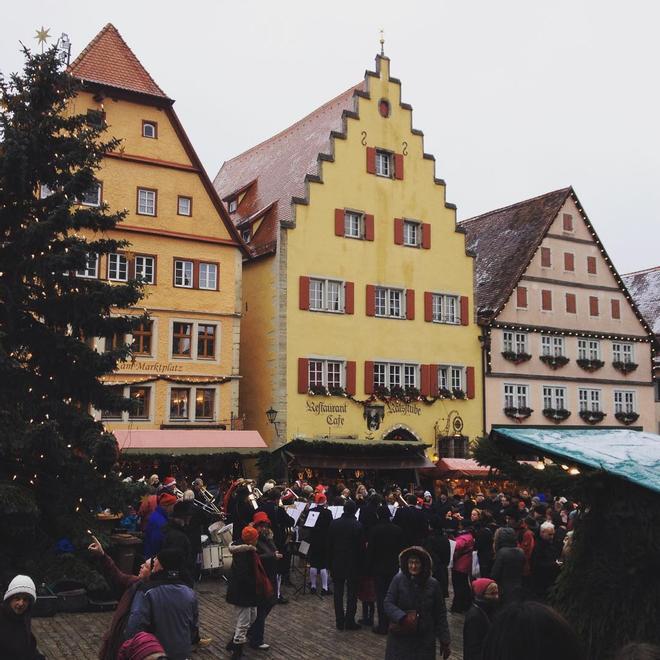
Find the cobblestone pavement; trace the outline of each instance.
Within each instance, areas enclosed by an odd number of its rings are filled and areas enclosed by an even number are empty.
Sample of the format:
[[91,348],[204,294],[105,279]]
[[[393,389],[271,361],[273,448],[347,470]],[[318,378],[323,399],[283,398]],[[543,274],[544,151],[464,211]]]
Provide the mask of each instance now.
[[[384,657],[385,637],[374,634],[366,628],[352,632],[340,632],[335,629],[332,596],[321,597],[308,594],[294,594],[294,588],[288,587],[289,604],[275,606],[267,619],[265,640],[272,647],[266,652],[246,648],[244,658],[262,658],[266,660],[296,660],[300,659],[331,660],[378,659]],[[50,660],[92,660],[96,658],[102,636],[108,626],[112,616],[111,612],[100,613],[58,614],[54,617],[33,619],[33,630],[37,638],[40,651]],[[193,660],[209,660],[213,658],[230,658],[224,646],[232,635],[235,618],[234,608],[225,601],[226,586],[223,580],[207,577],[197,586],[200,608],[200,629],[202,636],[213,637],[212,645],[193,652]],[[452,640],[452,660],[462,659],[462,633],[463,615],[448,614]]]

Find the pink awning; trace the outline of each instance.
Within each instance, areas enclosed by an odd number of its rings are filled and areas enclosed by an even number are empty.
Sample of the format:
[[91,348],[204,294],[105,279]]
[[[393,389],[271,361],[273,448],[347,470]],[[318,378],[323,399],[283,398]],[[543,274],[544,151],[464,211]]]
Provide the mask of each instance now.
[[233,431],[208,429],[180,429],[130,430],[113,430],[121,451],[132,453],[143,453],[198,454],[238,451],[243,453],[247,450],[267,450],[267,445],[257,431]]
[[487,476],[490,468],[479,465],[474,459],[450,458],[442,458],[437,463],[438,468],[444,472],[449,472],[460,473],[467,476]]

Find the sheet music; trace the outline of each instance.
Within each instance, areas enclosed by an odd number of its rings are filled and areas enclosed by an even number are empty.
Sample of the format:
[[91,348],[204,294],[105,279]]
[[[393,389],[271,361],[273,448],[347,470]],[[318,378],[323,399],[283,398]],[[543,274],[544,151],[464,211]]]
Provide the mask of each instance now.
[[306,504],[305,502],[295,502],[295,503],[287,507],[286,506],[287,512],[294,520],[294,524],[298,525],[297,524],[299,519],[302,512],[305,508]]
[[332,514],[333,519],[337,519],[340,518],[343,512],[343,506],[329,506],[328,509]]
[[309,552],[310,546],[309,542],[305,541],[301,541],[298,550],[299,554],[306,556]]
[[315,526],[320,514],[320,512],[316,510],[309,512],[307,518],[305,522],[304,527],[308,527],[312,528]]

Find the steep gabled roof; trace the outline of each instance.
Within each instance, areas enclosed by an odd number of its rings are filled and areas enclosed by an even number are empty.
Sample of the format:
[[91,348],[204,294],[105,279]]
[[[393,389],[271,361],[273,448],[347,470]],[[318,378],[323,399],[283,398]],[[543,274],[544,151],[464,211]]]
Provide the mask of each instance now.
[[213,183],[220,197],[225,200],[248,187],[247,191],[232,219],[235,224],[243,224],[246,218],[253,215],[263,208],[275,205],[249,247],[255,255],[275,250],[278,229],[281,223],[291,222],[293,218],[292,200],[305,197],[308,177],[312,178],[319,177],[319,163],[324,155],[332,156],[332,133],[343,132],[345,113],[355,112],[357,95],[364,92],[367,83],[361,82],[320,107],[313,112],[283,131],[223,164]]
[[572,188],[568,187],[542,195],[462,221],[459,226],[465,229],[467,249],[476,255],[476,286],[475,293],[479,315],[496,315],[510,296],[548,230],[568,197],[575,196]]
[[622,278],[638,309],[649,325],[652,329],[656,336],[660,336],[660,265],[656,267],[623,275]]
[[119,89],[169,100],[167,96],[149,74],[113,25],[109,22],[94,38],[68,68],[70,74],[87,82],[108,86]]

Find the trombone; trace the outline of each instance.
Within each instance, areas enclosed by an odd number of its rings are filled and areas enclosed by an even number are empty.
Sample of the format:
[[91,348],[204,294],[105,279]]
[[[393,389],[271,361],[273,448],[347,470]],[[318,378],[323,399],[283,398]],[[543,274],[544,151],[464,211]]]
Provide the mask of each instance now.
[[[210,493],[205,488],[200,491],[205,499],[204,502],[195,498],[189,500],[194,505],[211,515],[218,516],[222,519],[224,519],[224,515],[214,502]],[[184,501],[184,493],[175,486],[173,493],[179,501]]]

